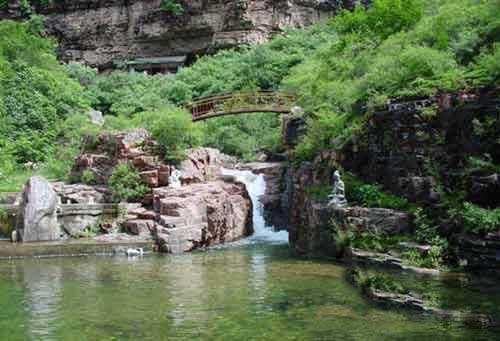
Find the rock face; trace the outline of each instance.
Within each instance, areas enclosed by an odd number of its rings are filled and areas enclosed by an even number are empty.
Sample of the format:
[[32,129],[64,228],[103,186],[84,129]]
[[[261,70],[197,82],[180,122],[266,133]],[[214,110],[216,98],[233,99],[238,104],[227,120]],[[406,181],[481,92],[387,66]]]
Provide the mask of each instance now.
[[53,188],[56,192],[60,198],[61,204],[88,204],[105,203],[110,201],[111,194],[108,188],[104,186],[100,185],[94,186],[82,184],[66,184],[61,182],[52,183]]
[[222,154],[219,150],[212,148],[199,148],[195,149],[191,149],[187,151],[187,158],[180,165],[180,169],[182,172],[180,179],[183,184],[197,183],[215,180],[220,174],[220,170],[221,166],[231,164],[235,162],[232,158]]
[[[162,0],[63,0],[43,5],[37,2],[36,10],[47,17],[46,24],[48,33],[58,39],[61,45],[60,56],[64,61],[77,60],[104,69],[110,68],[114,61],[133,59],[143,57],[192,56],[197,54],[209,52],[220,48],[242,44],[252,44],[264,42],[273,34],[287,27],[302,27],[312,24],[330,16],[341,6],[352,7],[354,1],[306,0],[245,0],[241,1],[217,0],[178,0],[184,9],[183,14],[175,15],[161,9]],[[22,17],[17,0],[6,10],[0,12],[0,19]]]
[[292,148],[297,145],[306,130],[306,122],[304,118],[300,117],[286,117],[286,115],[283,119],[282,136],[282,140],[284,145],[288,148]]
[[285,189],[282,193],[281,198],[282,211],[287,213],[290,244],[301,254],[319,254],[336,255],[334,235],[335,229],[350,229],[362,232],[375,232],[388,235],[400,233],[407,233],[412,231],[411,217],[406,213],[390,209],[357,207],[358,206],[336,207],[327,204],[326,200],[318,200],[311,193],[311,189],[322,187],[331,188],[330,181],[332,172],[335,168],[334,164],[329,162],[328,152],[317,156],[316,161],[304,163],[300,168],[289,168],[285,177]]
[[411,232],[411,227],[412,225],[410,216],[406,213],[390,209],[380,208],[352,207],[341,207],[333,210],[335,220],[340,224],[344,226],[349,226],[349,228],[360,232],[372,232],[387,235],[401,234]]
[[500,266],[500,232],[490,233],[484,236],[461,235],[457,238],[457,242],[459,249],[459,255],[461,263],[466,267],[470,269],[476,269],[474,270],[483,269],[498,270]]
[[57,213],[58,199],[57,195],[48,181],[41,177],[35,176],[28,180],[23,192],[23,198],[19,208],[19,212],[16,229],[18,239],[24,242],[43,241],[49,241],[60,240],[62,233],[57,217]]
[[[75,179],[81,179],[85,172],[92,174],[93,182],[99,186],[91,186],[77,185],[72,186],[65,185],[58,190],[67,200],[79,202],[86,200],[98,202],[109,199],[109,194],[102,185],[106,184],[114,169],[119,164],[128,163],[132,165],[138,170],[144,181],[150,188],[155,188],[169,185],[169,178],[174,167],[164,163],[159,155],[161,154],[157,143],[145,129],[136,129],[125,133],[100,135],[97,140],[87,143],[82,154],[76,160],[70,176]],[[209,148],[188,149],[186,160],[181,163],[180,168],[182,172],[181,183],[187,184],[214,180],[220,172],[220,167],[227,163],[232,163],[231,159],[215,149]],[[75,186],[78,186],[78,193],[74,193]]]
[[[332,241],[329,220],[333,215],[340,224],[362,229],[372,226],[383,227],[384,233],[411,231],[410,219],[404,213],[386,210],[351,207],[345,211],[333,213],[319,203],[314,201],[312,193],[317,186],[328,186],[332,172],[336,169],[348,170],[366,183],[379,183],[385,191],[395,194],[421,206],[436,207],[437,213],[442,202],[442,193],[464,193],[466,201],[491,209],[499,207],[500,181],[496,165],[500,164],[500,128],[499,119],[500,111],[499,88],[491,88],[451,94],[440,94],[430,98],[389,102],[368,115],[368,121],[360,132],[337,149],[321,151],[312,162],[304,163],[300,167],[288,169],[284,181],[282,203],[289,213],[290,241],[301,253],[328,250]],[[498,268],[500,264],[500,249],[498,235],[490,234],[486,236],[465,235],[453,244],[459,258],[471,268]],[[304,122],[289,120],[284,121],[283,136],[287,146],[293,146],[296,142],[297,131],[302,131]],[[464,229],[456,223],[443,220],[439,227],[442,235],[456,234]]]
[[178,189],[172,188],[159,188],[154,190],[154,206],[156,214],[155,234],[161,251],[171,253],[178,253],[190,251],[196,248],[219,244],[239,239],[252,233],[252,204],[244,185],[240,183],[233,184],[217,181],[206,183],[192,184]]

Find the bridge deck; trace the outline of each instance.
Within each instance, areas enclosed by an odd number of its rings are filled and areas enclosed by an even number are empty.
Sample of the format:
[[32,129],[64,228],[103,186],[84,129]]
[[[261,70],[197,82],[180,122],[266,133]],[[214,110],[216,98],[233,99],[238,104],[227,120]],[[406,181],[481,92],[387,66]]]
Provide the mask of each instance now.
[[215,117],[248,113],[264,112],[277,113],[289,113],[296,98],[294,95],[280,92],[268,91],[261,91],[257,92],[235,93],[201,98],[196,100],[188,105],[187,109],[191,112],[193,121],[199,121]]

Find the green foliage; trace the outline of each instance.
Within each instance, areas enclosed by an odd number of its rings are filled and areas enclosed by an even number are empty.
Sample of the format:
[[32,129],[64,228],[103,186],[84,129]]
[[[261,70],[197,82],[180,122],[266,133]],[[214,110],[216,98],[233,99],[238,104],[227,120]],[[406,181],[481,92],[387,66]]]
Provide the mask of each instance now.
[[202,140],[203,134],[201,127],[197,124],[192,122],[190,115],[186,112],[180,109],[171,107],[162,110],[147,112],[140,114],[136,118],[140,125],[147,128],[162,147],[166,160],[171,161],[180,161],[185,159],[185,152],[187,148],[199,146]]
[[414,217],[414,221],[416,228],[415,233],[416,239],[420,242],[429,243],[437,237],[439,236],[438,231],[438,227],[431,218],[431,216],[425,212],[423,208],[417,208],[413,213]]
[[359,5],[352,11],[344,10],[341,14],[338,19],[333,22],[333,26],[341,33],[354,33],[371,34],[376,37],[386,38],[392,34],[409,29],[419,21],[423,12],[423,5],[421,0],[380,0],[373,1],[373,5],[366,10],[363,6]]
[[398,249],[400,242],[407,239],[407,236],[397,235],[386,235],[386,234],[374,231],[359,231],[350,226],[340,226],[338,222],[334,219],[331,219],[331,224],[333,231],[333,235],[338,256],[342,256],[347,248],[350,247],[375,252],[388,252],[391,250]]
[[10,0],[0,0],[0,10],[6,9],[8,7]]
[[377,273],[362,271],[358,270],[354,270],[352,275],[355,283],[360,287],[363,292],[367,293],[372,290],[379,290],[385,292],[404,294],[408,294],[409,290],[405,288],[402,284],[396,281],[392,278],[386,275]]
[[11,220],[9,218],[7,213],[4,209],[0,207],[0,236],[9,237],[14,227]]
[[484,234],[500,230],[500,208],[490,209],[482,208],[466,201],[462,207],[450,210],[450,215],[457,219],[463,226],[466,232],[478,234]]
[[500,43],[495,43],[490,51],[486,50],[477,57],[475,62],[470,72],[469,77],[473,79],[473,84],[481,85],[482,84],[491,84],[500,85]]
[[81,180],[82,182],[88,185],[96,184],[95,183],[96,179],[95,175],[92,171],[88,170],[86,170],[82,173]]
[[493,173],[500,172],[500,166],[493,163],[490,154],[486,154],[481,157],[468,157],[467,162],[465,169],[465,174],[469,175],[482,176],[489,175]]
[[413,266],[421,267],[426,268],[440,268],[443,266],[448,249],[448,242],[445,238],[435,237],[431,242],[431,246],[430,250],[425,253],[415,249],[405,251],[402,255],[405,261],[409,264]]
[[112,192],[114,202],[135,201],[140,201],[143,197],[146,194],[151,190],[144,184],[140,175],[133,167],[127,164],[119,164],[114,170],[108,182],[108,184]]
[[353,133],[360,125],[360,120],[352,117],[348,114],[336,114],[325,111],[321,111],[307,120],[307,133],[295,150],[295,163],[313,159],[315,151],[329,149],[335,147],[340,148],[343,144]]
[[0,190],[18,190],[21,185],[32,172],[29,168],[25,168],[23,164],[35,164],[39,165],[52,159],[59,147],[56,143],[61,135],[59,127],[65,119],[88,107],[88,103],[82,94],[83,90],[79,84],[71,79],[55,57],[55,46],[52,41],[37,35],[41,31],[42,19],[34,15],[30,21],[23,23],[6,20],[0,21],[0,34],[3,38],[0,42],[0,146],[2,150],[0,158]]
[[[310,120],[324,120],[325,116],[347,117],[343,127],[349,127],[356,118],[386,102],[390,98],[428,96],[441,91],[452,91],[472,86],[498,84],[500,23],[497,13],[500,9],[500,1],[444,0],[436,3],[428,1],[375,0],[368,9],[359,6],[352,12],[344,11],[332,20],[331,26],[334,31],[328,41],[317,47],[309,58],[292,69],[283,82],[285,88],[297,91],[300,105],[310,114],[320,112],[320,115],[311,115]],[[303,142],[296,147],[297,161],[311,160],[314,154],[321,149],[338,148],[338,141],[345,140],[346,132],[332,132],[329,137],[317,132],[312,123],[308,122],[309,131]]]
[[164,11],[176,16],[180,15],[184,13],[184,8],[181,3],[178,2],[178,0],[162,0],[160,8]]
[[354,232],[350,230],[344,230],[332,219],[332,226],[334,230],[333,238],[334,238],[337,257],[342,257],[345,253],[347,249],[351,246],[353,241],[355,237]]
[[328,201],[328,197],[331,193],[332,191],[332,187],[328,185],[313,185],[315,186],[310,186],[306,188],[306,192],[314,201],[319,202],[324,202]]
[[411,207],[409,203],[406,199],[385,192],[377,185],[364,183],[357,179],[351,174],[346,173],[344,177],[346,185],[346,197],[348,201],[365,207],[376,207],[403,210],[407,210]]
[[377,252],[387,252],[390,250],[398,247],[398,243],[402,241],[403,237],[401,236],[390,236],[380,233],[367,231],[365,232],[354,232],[351,242],[351,246],[355,248]]
[[39,37],[30,32],[27,25],[3,20],[0,24],[0,36],[5,37],[0,43],[0,63],[2,71],[0,79],[0,96],[2,104],[0,114],[0,135],[16,143],[12,151],[16,160],[21,163],[43,161],[55,138],[55,125],[61,120],[68,116],[71,111],[85,107],[86,103],[80,95],[82,90],[78,84],[70,79],[56,60],[53,50],[54,46],[51,41]]
[[120,115],[131,116],[137,113],[159,109],[170,104],[167,93],[171,78],[170,76],[162,75],[151,76],[143,73],[131,73],[119,71],[114,72],[106,76],[96,76],[93,69],[72,62],[67,68],[70,74],[77,79],[80,83],[86,85],[85,95],[93,108],[100,111],[106,115]]
[[278,115],[267,113],[259,113],[237,116],[232,116],[224,117],[208,120],[203,124],[204,138],[204,144],[218,149],[227,154],[235,156],[248,161],[253,160],[259,151],[265,151],[276,152],[280,151],[280,145],[281,141],[280,128],[281,121]]

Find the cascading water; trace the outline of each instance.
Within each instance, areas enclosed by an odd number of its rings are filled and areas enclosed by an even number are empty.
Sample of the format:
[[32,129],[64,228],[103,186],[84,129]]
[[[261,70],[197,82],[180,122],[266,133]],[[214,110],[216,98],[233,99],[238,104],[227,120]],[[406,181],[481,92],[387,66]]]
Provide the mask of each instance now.
[[274,231],[273,226],[266,226],[265,220],[263,214],[263,206],[259,199],[265,192],[266,188],[266,184],[263,175],[254,174],[250,171],[246,170],[222,169],[222,174],[232,176],[237,180],[245,184],[253,205],[253,220],[254,234],[248,239],[251,241],[262,241],[274,243],[284,243],[288,242],[288,231]]

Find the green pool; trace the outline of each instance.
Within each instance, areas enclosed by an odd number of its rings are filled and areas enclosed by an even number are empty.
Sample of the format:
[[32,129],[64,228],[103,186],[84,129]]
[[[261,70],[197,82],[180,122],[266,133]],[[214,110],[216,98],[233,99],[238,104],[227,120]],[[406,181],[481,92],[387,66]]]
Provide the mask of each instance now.
[[[500,338],[493,330],[470,329],[458,323],[444,321],[412,312],[383,309],[369,303],[345,279],[346,268],[333,262],[306,260],[293,256],[286,244],[253,243],[176,256],[155,255],[132,259],[120,256],[108,257],[33,259],[0,262],[0,340],[302,340],[430,340],[491,340]],[[426,286],[446,305],[469,310],[485,309],[492,313],[498,312],[500,290],[496,284],[483,292],[475,288],[476,283],[459,279],[442,283],[433,279],[414,279],[408,276],[408,282]]]

